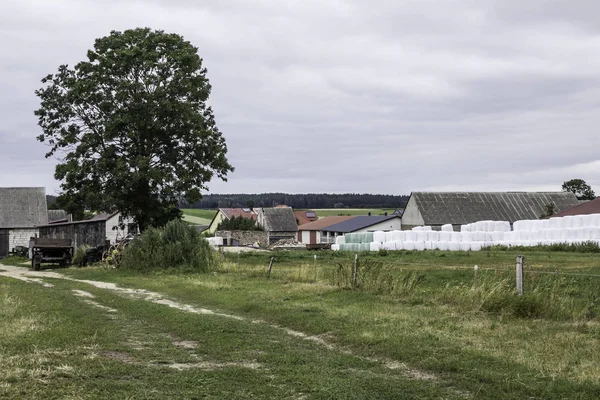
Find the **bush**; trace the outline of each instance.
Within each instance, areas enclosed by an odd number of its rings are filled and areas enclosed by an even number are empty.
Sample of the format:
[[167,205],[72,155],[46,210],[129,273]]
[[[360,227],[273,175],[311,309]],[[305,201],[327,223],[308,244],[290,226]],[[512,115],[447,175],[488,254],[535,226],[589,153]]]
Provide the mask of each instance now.
[[72,260],[72,264],[75,265],[83,265],[84,263],[87,250],[91,247],[87,245],[83,245],[81,246],[75,250]]
[[137,270],[174,269],[193,272],[207,272],[215,268],[218,261],[215,253],[202,235],[194,227],[177,220],[169,222],[164,228],[149,228],[144,233],[125,248],[120,268]]

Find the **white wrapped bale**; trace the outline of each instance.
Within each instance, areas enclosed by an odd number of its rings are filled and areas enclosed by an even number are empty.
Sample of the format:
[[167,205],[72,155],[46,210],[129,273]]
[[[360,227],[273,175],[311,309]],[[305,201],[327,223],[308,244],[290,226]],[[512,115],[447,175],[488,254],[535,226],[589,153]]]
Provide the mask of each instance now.
[[376,242],[381,243],[387,241],[387,236],[386,232],[380,231],[376,231],[374,232],[373,233],[373,242]]
[[451,224],[445,224],[441,226],[441,231],[444,232],[453,232],[453,225]]
[[593,214],[589,214],[591,215],[583,215],[581,216],[583,221],[583,227],[593,227],[595,222],[595,218]]
[[596,240],[600,239],[600,227],[591,227],[590,230],[590,239],[592,240]]
[[450,246],[449,247],[450,243],[448,242],[438,242],[438,246],[439,250],[444,251],[448,251]]
[[368,245],[370,245],[370,249],[368,249],[372,252],[375,252],[381,250],[382,248],[382,243],[380,242],[374,241],[376,242],[372,242]]
[[574,226],[574,216],[566,216],[562,218],[562,222],[563,228],[573,228]]
[[416,239],[416,232],[414,231],[405,231],[405,241],[412,242],[414,242]]
[[404,242],[403,243],[403,249],[406,250],[415,250],[415,242],[410,241],[406,241]]
[[402,241],[406,240],[406,233],[407,232],[403,231],[396,230],[392,232],[392,237],[393,241]]
[[418,231],[414,233],[416,233],[416,237],[415,242],[423,242],[427,240],[428,232],[426,231]]
[[504,236],[506,232],[502,231],[493,231],[495,232],[491,232],[491,241],[494,242],[499,242],[504,240]]
[[345,236],[337,236],[335,239],[335,244],[338,245],[345,244]]
[[480,251],[482,249],[482,245],[481,242],[473,242],[470,247],[471,251]]
[[458,251],[460,250],[461,242],[450,242],[449,241],[448,246],[449,251]]
[[469,232],[471,228],[469,224],[465,224],[467,225],[461,225],[460,230],[460,232]]
[[405,250],[404,245],[404,241],[394,241],[395,249],[398,250]]
[[434,231],[428,231],[427,234],[427,241],[434,242],[440,241],[439,240],[439,238],[440,232]]
[[424,226],[422,227],[423,229],[421,230],[426,231],[431,231],[433,230],[432,226]]
[[424,250],[433,250],[434,248],[433,242],[434,243],[438,243],[436,242],[427,241],[425,242],[424,243]]
[[460,243],[460,250],[463,251],[470,251],[472,242],[464,242],[464,241]]
[[584,216],[578,215],[572,219],[573,223],[572,227],[575,228],[582,228],[584,225]]
[[385,231],[384,238],[385,238],[384,242],[394,241],[394,232],[392,231],[387,231],[386,233]]
[[340,245],[338,244],[332,244],[331,246],[331,250],[335,251],[339,251],[340,249]]
[[439,232],[439,236],[438,241],[441,242],[451,242],[452,232],[444,231],[441,232]]
[[393,251],[397,250],[397,246],[396,242],[390,241],[388,241],[383,243],[382,248],[385,250]]
[[486,232],[482,231],[474,231],[476,232],[471,232],[471,240],[475,242],[479,242],[487,240],[486,239]]
[[455,242],[459,243],[463,240],[462,239],[463,232],[452,232],[451,235],[451,242]]
[[423,227],[421,226],[415,226],[417,227],[413,227],[412,230],[412,231],[416,232],[423,231]]
[[462,236],[461,242],[469,242],[473,241],[473,232],[461,232],[461,236]]
[[425,250],[425,243],[424,241],[422,242],[415,242],[415,250],[421,251]]
[[511,231],[511,227],[509,222],[507,221],[494,221],[493,224],[493,231],[504,232],[506,232]]

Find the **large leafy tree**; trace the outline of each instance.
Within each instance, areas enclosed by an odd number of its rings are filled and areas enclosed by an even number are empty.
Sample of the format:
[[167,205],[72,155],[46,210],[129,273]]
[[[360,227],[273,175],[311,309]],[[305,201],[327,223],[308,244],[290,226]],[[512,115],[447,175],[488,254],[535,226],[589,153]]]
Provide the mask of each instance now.
[[579,200],[592,200],[596,197],[594,192],[590,186],[582,179],[572,179],[568,181],[562,183],[562,190],[566,192],[570,192],[574,193]]
[[135,218],[141,228],[164,225],[167,221],[181,216],[176,204],[181,200],[197,202],[207,183],[215,176],[226,181],[227,173],[233,170],[226,157],[227,149],[225,141],[216,124],[212,109],[207,104],[211,88],[196,47],[178,35],[142,28],[122,32],[112,31],[110,35],[96,40],[93,49],[87,52],[87,61],[79,62],[72,70],[66,65],[60,65],[57,73],[46,76],[42,81],[45,85],[35,92],[42,102],[36,113],[43,132],[37,139],[51,146],[45,157],[60,156],[54,177],[62,182],[61,205],[73,212],[80,211],[85,207],[104,212],[119,211]]

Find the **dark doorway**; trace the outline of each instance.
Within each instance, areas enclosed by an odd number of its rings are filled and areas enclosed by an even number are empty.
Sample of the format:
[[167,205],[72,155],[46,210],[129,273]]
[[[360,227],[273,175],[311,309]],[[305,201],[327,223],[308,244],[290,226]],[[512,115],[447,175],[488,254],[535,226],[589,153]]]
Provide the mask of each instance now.
[[7,230],[0,230],[0,257],[4,257],[8,256],[9,250],[9,231]]

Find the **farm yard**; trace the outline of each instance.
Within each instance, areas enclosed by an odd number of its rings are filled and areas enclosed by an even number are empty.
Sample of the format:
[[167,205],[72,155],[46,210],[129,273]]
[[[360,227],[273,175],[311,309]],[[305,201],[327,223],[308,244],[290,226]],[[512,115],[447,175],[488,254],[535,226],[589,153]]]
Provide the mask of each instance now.
[[[600,258],[598,253],[551,252],[525,248],[525,295],[518,298],[514,292],[515,251],[495,250],[476,252],[411,251],[359,253],[357,285],[352,285],[353,254],[341,252],[268,252],[219,255],[220,263],[207,273],[184,273],[174,270],[136,271],[95,267],[28,272],[24,267],[0,266],[0,316],[5,323],[0,330],[0,397],[5,398],[324,398],[377,398],[594,399],[600,396],[600,339]],[[273,256],[273,265],[269,279],[265,270]]]

